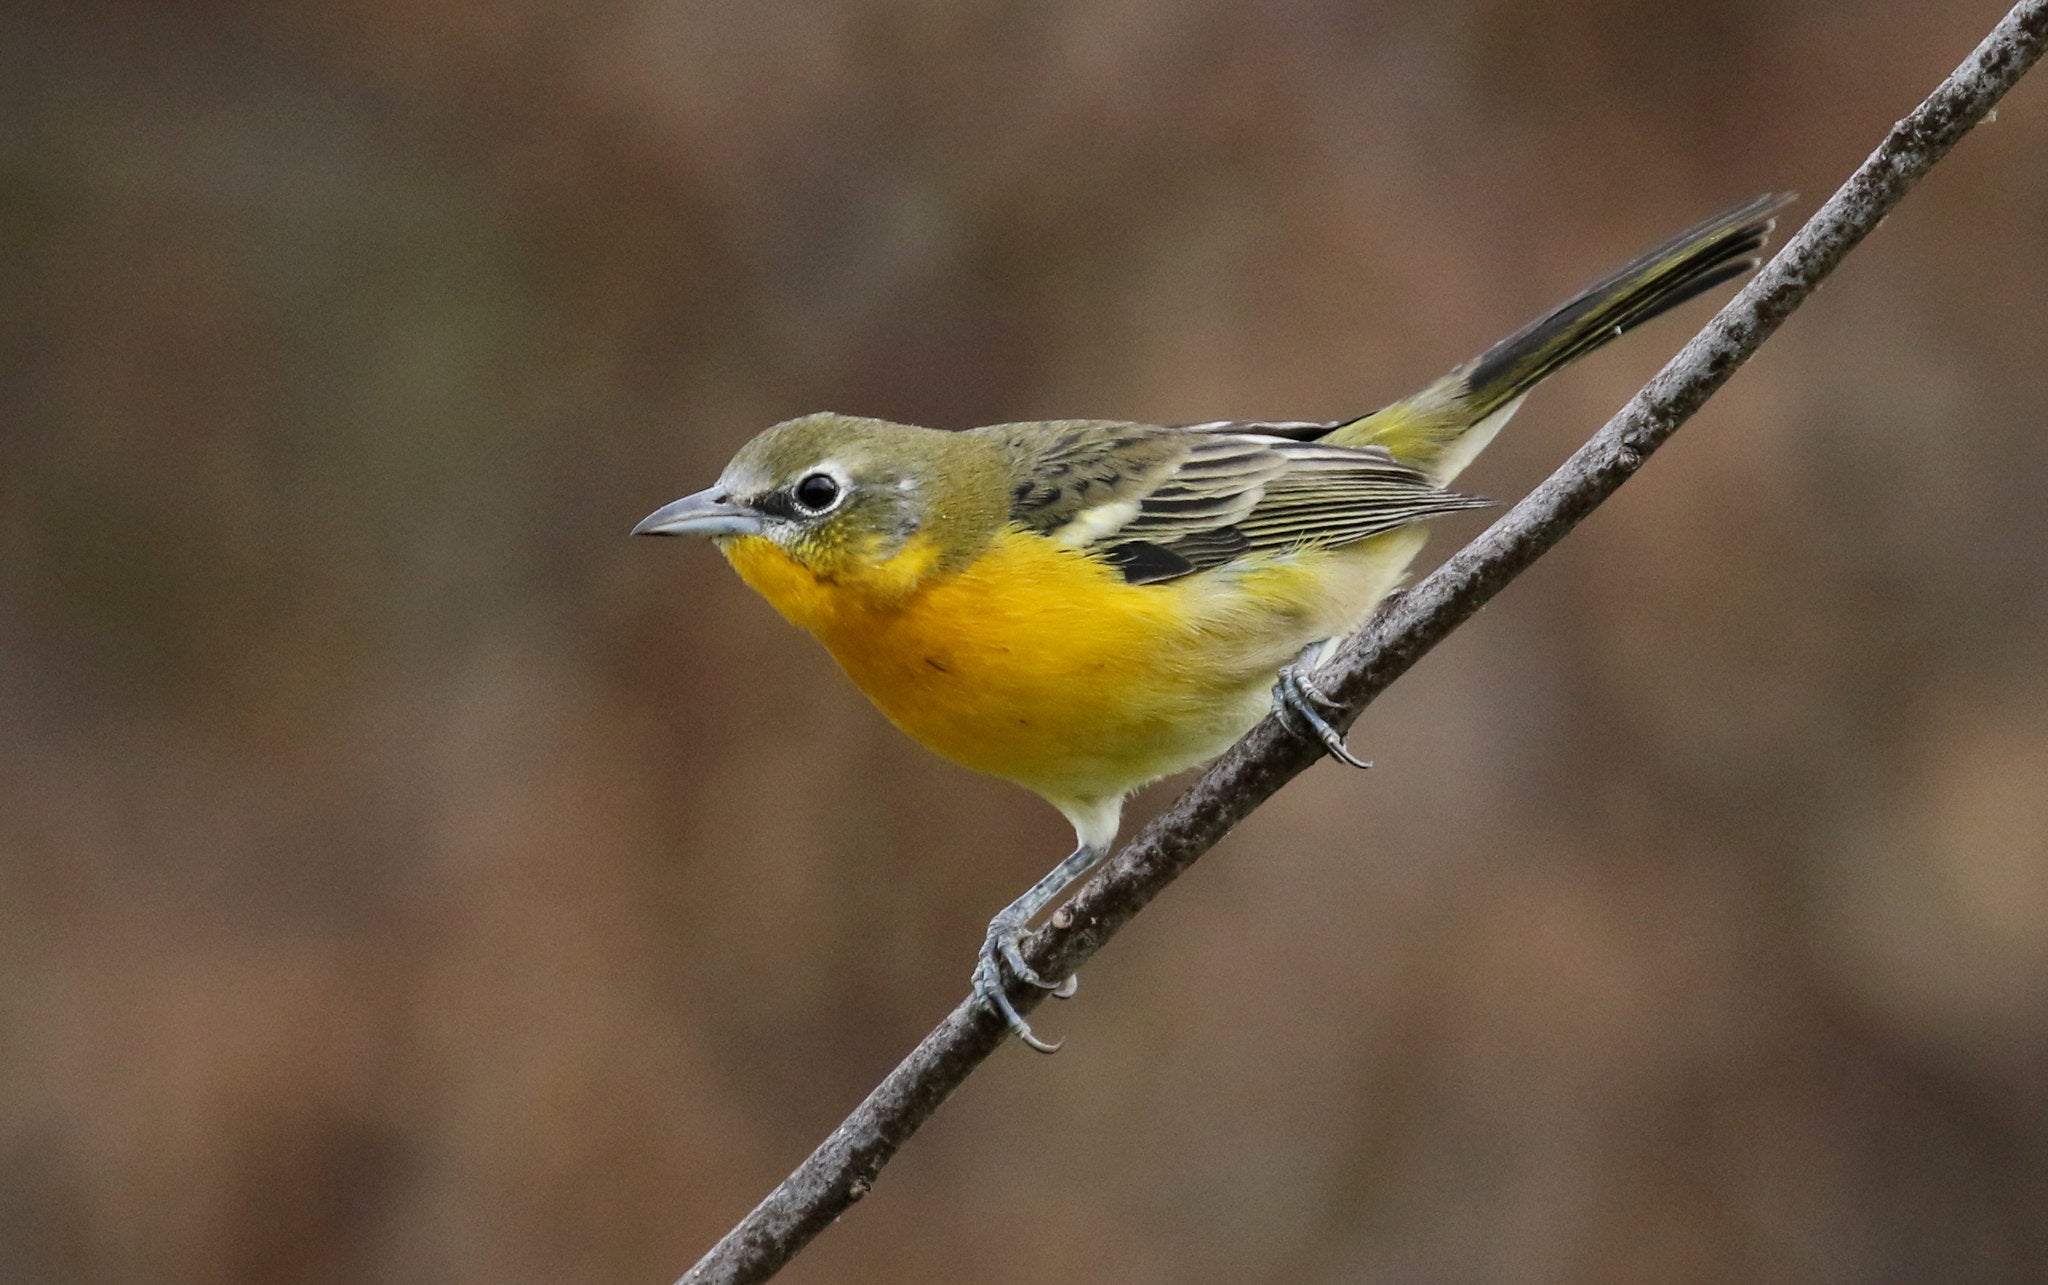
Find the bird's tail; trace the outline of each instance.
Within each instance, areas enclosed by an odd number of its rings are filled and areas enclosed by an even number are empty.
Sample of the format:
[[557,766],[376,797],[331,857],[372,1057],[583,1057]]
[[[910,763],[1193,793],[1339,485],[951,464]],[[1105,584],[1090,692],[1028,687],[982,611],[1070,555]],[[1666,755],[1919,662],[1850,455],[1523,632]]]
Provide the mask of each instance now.
[[1774,224],[1773,213],[1793,198],[1788,193],[1761,196],[1702,223],[1650,251],[1410,397],[1336,429],[1327,440],[1345,445],[1377,445],[1446,484],[1480,452],[1537,383],[1630,329],[1710,289],[1752,270]]

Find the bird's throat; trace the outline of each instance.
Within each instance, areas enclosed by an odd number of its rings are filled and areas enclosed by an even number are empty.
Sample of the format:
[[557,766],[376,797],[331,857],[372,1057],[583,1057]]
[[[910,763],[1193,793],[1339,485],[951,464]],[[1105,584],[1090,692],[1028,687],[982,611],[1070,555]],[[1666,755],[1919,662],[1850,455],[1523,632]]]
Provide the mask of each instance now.
[[813,568],[767,537],[751,536],[720,541],[721,551],[743,580],[791,622],[821,637],[830,634],[851,615],[866,616],[895,609],[909,599],[933,571],[939,561],[938,552],[928,541],[913,538],[892,556],[875,561],[855,557],[831,559],[826,569]]

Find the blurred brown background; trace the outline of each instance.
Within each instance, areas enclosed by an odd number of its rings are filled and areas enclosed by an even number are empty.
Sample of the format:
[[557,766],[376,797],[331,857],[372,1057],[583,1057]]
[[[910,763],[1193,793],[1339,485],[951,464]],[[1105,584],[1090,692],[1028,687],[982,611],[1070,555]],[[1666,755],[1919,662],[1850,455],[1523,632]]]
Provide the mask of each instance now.
[[[636,518],[710,478],[740,441],[777,418],[824,407],[953,426],[1035,416],[1337,416],[1403,393],[1684,223],[1759,190],[1799,188],[1801,218],[1997,19],[2001,0],[1349,3],[615,3],[15,4],[0,9],[0,1277],[13,1281],[668,1281],[778,1179],[960,994],[986,917],[1067,849],[1064,823],[1033,797],[945,766],[901,738],[703,547],[625,539]],[[2048,1274],[2048,430],[2048,72],[1934,176],[1642,478],[1373,709],[1354,736],[1374,773],[1319,767],[1246,825],[1090,968],[1079,1001],[1044,1014],[1065,1055],[1000,1054],[787,1276],[790,1281],[2021,1280]],[[1696,304],[1556,380],[1466,480],[1513,498],[1587,435],[1708,313]],[[1431,559],[1482,527],[1447,521]]]

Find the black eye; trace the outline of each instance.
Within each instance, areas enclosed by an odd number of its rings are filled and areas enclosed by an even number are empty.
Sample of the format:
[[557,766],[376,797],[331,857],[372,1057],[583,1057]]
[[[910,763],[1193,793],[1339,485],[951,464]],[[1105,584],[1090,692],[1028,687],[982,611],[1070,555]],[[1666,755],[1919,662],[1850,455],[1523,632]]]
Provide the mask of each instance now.
[[809,514],[816,515],[828,510],[839,500],[841,493],[840,483],[828,474],[820,472],[808,475],[799,481],[792,492],[798,508]]

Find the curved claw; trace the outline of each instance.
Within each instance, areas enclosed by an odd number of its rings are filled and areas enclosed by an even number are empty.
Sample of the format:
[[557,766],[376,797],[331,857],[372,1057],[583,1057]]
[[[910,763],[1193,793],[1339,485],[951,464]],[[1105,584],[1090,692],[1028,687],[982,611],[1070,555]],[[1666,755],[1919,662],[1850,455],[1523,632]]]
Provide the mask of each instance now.
[[1078,974],[1068,975],[1065,980],[1052,990],[1051,997],[1055,999],[1064,1000],[1072,998],[1078,989]]
[[1320,692],[1297,666],[1290,664],[1279,671],[1274,690],[1274,706],[1284,719],[1298,731],[1305,731],[1319,741],[1330,756],[1354,768],[1368,769],[1372,764],[1353,755],[1342,734],[1323,717],[1317,706],[1332,707],[1334,703]]
[[1057,1054],[1064,1045],[1064,1039],[1048,1042],[1038,1038],[1028,1026],[1020,1021],[1013,1031],[1021,1041],[1036,1052],[1047,1055]]
[[975,997],[1002,1017],[1011,1032],[1030,1048],[1044,1054],[1057,1053],[1065,1041],[1048,1042],[1037,1037],[1029,1024],[1015,1008],[1001,985],[999,971],[994,968],[989,956],[985,955],[974,971],[972,981]]

